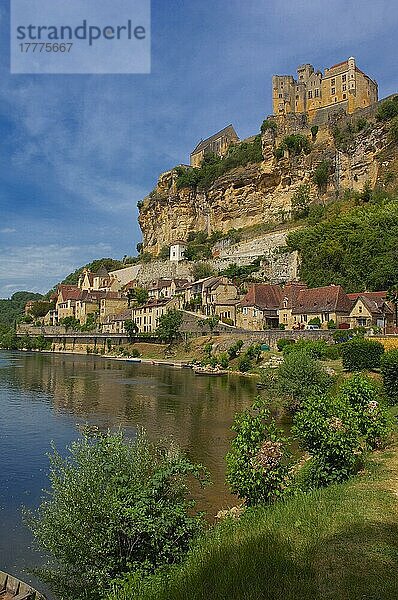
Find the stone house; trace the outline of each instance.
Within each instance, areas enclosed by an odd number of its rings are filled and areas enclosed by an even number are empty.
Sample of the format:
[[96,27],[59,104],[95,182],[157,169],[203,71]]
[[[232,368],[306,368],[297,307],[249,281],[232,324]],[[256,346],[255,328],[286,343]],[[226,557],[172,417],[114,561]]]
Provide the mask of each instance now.
[[388,302],[386,297],[388,292],[381,291],[379,292],[367,292],[348,294],[349,299],[354,303],[349,316],[350,328],[361,327],[369,327],[373,326],[380,327],[386,333],[393,331],[394,323],[394,309],[393,304]]
[[230,125],[206,139],[200,141],[190,155],[190,163],[192,167],[199,167],[201,164],[206,153],[214,153],[221,157],[226,154],[230,145],[239,141],[239,138],[232,124]]
[[342,109],[348,114],[352,114],[355,110],[369,106],[378,101],[378,84],[357,67],[354,56],[325,70],[323,74],[319,71],[314,72],[314,67],[310,64],[305,64],[298,67],[296,81],[292,75],[282,76],[275,75],[272,79],[273,97],[273,112],[275,116],[284,116],[290,114],[305,114],[310,122],[314,121],[324,112],[332,114],[337,108]]
[[118,315],[108,317],[102,328],[103,333],[125,333],[124,322],[131,319],[136,323],[138,329],[137,333],[152,333],[156,330],[158,323],[158,319],[167,311],[178,307],[178,298],[169,298],[171,299],[152,300],[141,306],[130,308]]
[[283,326],[286,329],[293,329],[293,326],[295,323],[292,313],[293,308],[296,306],[298,294],[300,290],[307,288],[306,284],[299,282],[289,282],[284,286],[281,300],[278,312],[279,316],[279,324]]
[[172,262],[180,262],[178,261],[184,260],[184,253],[186,249],[186,243],[183,241],[178,240],[173,242],[170,247],[169,256],[169,260]]
[[148,288],[148,297],[152,299],[170,298],[174,296],[177,292],[182,293],[183,291],[183,287],[188,283],[188,279],[172,279],[160,278],[153,281]]
[[120,295],[113,297],[113,294],[108,293],[105,297],[100,299],[99,306],[99,320],[101,324],[106,322],[107,318],[111,315],[119,314],[123,312],[128,309],[128,299],[124,297],[120,297]]
[[68,317],[75,317],[75,309],[76,301],[80,298],[81,290],[76,286],[72,285],[60,284],[57,289],[57,295],[55,307],[55,315],[53,312],[53,317],[58,322],[62,319]]
[[219,320],[224,323],[236,326],[236,322],[237,306],[240,301],[238,297],[237,299],[227,300],[216,302],[214,306],[214,314],[219,317]]
[[236,325],[241,328],[256,331],[278,327],[279,321],[278,311],[282,296],[282,289],[279,285],[267,284],[259,284],[253,283],[250,287],[246,295],[242,298],[237,306]]
[[293,319],[293,329],[304,329],[312,319],[319,319],[322,328],[326,329],[329,321],[333,321],[337,327],[343,325],[348,325],[349,317],[352,307],[352,302],[340,285],[332,285],[328,286],[315,288],[304,288],[298,291],[296,302],[291,312]]

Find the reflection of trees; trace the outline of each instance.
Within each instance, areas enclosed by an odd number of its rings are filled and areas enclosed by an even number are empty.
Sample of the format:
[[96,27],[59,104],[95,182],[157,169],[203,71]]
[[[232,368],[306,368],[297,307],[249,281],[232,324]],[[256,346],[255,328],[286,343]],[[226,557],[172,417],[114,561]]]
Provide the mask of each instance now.
[[186,450],[192,460],[203,462],[211,471],[214,485],[205,492],[205,504],[220,505],[220,497],[225,497],[224,478],[224,458],[231,435],[229,429],[235,412],[249,405],[257,393],[253,380],[236,377],[198,377],[190,370],[121,362],[88,356],[71,356],[47,354],[19,354],[18,361],[24,368],[11,368],[13,385],[32,393],[32,401],[44,401],[51,402],[55,410],[77,416],[80,421],[88,420],[103,426],[144,426],[151,437],[173,437],[178,444]]

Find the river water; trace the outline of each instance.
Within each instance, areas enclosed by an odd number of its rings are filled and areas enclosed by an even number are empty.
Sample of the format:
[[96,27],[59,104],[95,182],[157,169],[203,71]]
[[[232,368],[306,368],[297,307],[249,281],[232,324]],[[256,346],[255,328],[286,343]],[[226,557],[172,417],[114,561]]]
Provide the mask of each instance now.
[[210,469],[213,485],[196,494],[199,507],[213,515],[221,508],[233,505],[237,500],[227,492],[224,481],[224,458],[232,435],[230,428],[234,413],[250,405],[256,394],[255,382],[251,379],[232,375],[220,377],[196,376],[191,370],[118,361],[94,356],[0,352],[0,568],[26,580],[32,580],[25,570],[39,563],[41,558],[33,551],[30,533],[22,523],[21,506],[36,507],[42,496],[42,490],[48,486],[48,457],[52,439],[60,451],[79,436],[78,426],[87,423],[98,426],[102,429],[124,427],[128,435],[133,435],[137,426],[144,426],[151,438],[171,436],[193,461],[202,463]]

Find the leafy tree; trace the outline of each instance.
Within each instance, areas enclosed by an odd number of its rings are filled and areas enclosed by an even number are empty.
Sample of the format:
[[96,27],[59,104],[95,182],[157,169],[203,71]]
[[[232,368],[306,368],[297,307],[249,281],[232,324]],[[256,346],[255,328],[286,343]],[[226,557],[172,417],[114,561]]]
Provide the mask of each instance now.
[[15,322],[21,320],[24,314],[26,302],[33,300],[34,301],[43,300],[43,296],[40,294],[22,291],[20,292],[16,292],[8,299],[0,299],[0,331],[2,328],[5,332],[14,328]]
[[392,404],[398,404],[398,349],[387,351],[381,358],[381,372],[383,380],[384,389],[389,400]]
[[130,304],[132,300],[134,303],[138,305],[142,305],[146,303],[148,299],[148,292],[145,288],[137,287],[128,290],[128,296],[129,304]]
[[291,412],[295,412],[306,398],[312,394],[324,394],[333,382],[333,378],[324,371],[318,361],[313,358],[304,350],[296,350],[284,356],[284,360],[277,370],[276,391],[287,399],[287,406]]
[[50,310],[54,309],[54,302],[51,302],[43,300],[39,300],[34,302],[29,311],[30,314],[36,319],[44,317],[48,312]]
[[394,117],[398,116],[398,96],[394,96],[394,97],[386,100],[380,105],[377,111],[376,118],[381,121],[391,121]]
[[251,410],[246,410],[236,415],[232,429],[237,434],[231,443],[231,451],[226,455],[227,471],[226,478],[232,492],[243,498],[248,506],[259,504],[268,504],[282,495],[286,486],[286,482],[288,475],[288,461],[289,455],[286,444],[287,440],[283,436],[282,432],[277,429],[274,421],[270,419],[270,413],[258,397]]
[[293,194],[292,201],[292,206],[293,214],[295,218],[303,218],[308,215],[310,200],[310,186],[303,184],[298,187],[297,191]]
[[137,334],[139,329],[137,324],[133,320],[129,319],[127,319],[124,323],[124,327],[125,331],[131,340]]
[[324,160],[315,168],[313,175],[313,179],[318,188],[320,193],[325,193],[329,179],[331,172],[331,164],[329,160]]
[[180,335],[180,329],[182,322],[182,312],[176,309],[171,309],[159,317],[158,324],[155,334],[159,337],[159,339],[170,344]]
[[344,368],[350,371],[371,370],[379,367],[382,354],[384,353],[384,346],[379,342],[372,340],[366,340],[356,336],[355,338],[341,345],[341,350]]
[[316,139],[319,129],[320,128],[316,125],[313,125],[311,128],[311,133],[313,141]]
[[49,557],[48,566],[37,570],[41,578],[49,583],[60,600],[96,600],[104,595],[112,580],[128,571],[147,574],[162,566],[180,561],[189,547],[191,541],[202,529],[201,517],[192,513],[193,502],[188,501],[187,477],[191,475],[203,482],[207,474],[201,465],[194,465],[173,446],[149,441],[144,431],[139,430],[134,441],[127,440],[122,433],[109,433],[90,432],[85,430],[81,439],[72,443],[65,458],[54,447],[50,457],[50,489],[35,513],[27,513],[26,518],[37,544]]
[[281,143],[278,147],[275,152],[276,158],[282,158],[285,150],[288,150],[290,154],[296,156],[302,153],[307,154],[311,151],[311,143],[305,135],[301,134],[293,134],[284,137]]
[[262,124],[260,130],[262,134],[266,132],[264,131],[271,130],[275,132],[276,132],[278,127],[276,121],[272,119],[265,119]]
[[192,265],[191,272],[192,276],[193,276],[195,281],[206,278],[207,277],[214,276],[215,272],[213,268],[209,263],[203,262],[199,262]]

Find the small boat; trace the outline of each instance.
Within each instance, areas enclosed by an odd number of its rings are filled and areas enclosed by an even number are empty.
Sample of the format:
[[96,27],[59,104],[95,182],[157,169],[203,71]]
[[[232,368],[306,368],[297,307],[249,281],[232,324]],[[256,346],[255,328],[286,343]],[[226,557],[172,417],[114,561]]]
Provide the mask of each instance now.
[[0,596],[1,600],[46,600],[44,596],[27,584],[12,576],[4,572],[0,571]]
[[129,359],[125,359],[129,362],[141,363],[141,359],[139,358],[127,358]]

